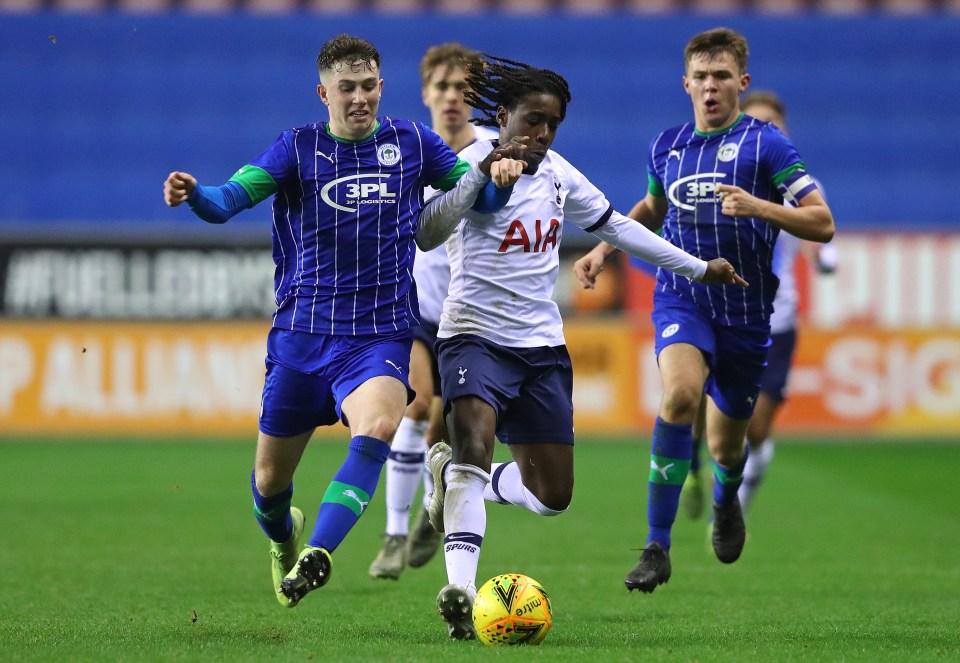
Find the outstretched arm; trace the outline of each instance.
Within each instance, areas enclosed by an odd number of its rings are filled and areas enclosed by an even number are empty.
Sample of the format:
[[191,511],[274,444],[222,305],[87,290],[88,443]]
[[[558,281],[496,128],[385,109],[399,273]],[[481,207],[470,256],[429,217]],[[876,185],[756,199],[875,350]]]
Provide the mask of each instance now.
[[689,254],[665,240],[644,226],[612,210],[608,221],[592,232],[606,242],[652,264],[665,268],[689,279],[707,284],[715,283],[746,286],[747,284],[736,272],[731,264],[723,258],[712,259],[709,263]]
[[194,177],[188,173],[176,171],[169,175],[164,185],[164,200],[168,206],[175,207],[186,201],[197,216],[209,223],[222,224],[240,211],[252,206],[252,200],[244,188],[237,182],[231,181],[219,187],[199,185]]
[[[603,270],[605,259],[618,248],[606,242],[602,242],[577,261],[574,266],[575,276],[584,288],[593,289],[597,278]],[[629,213],[629,217],[651,231],[659,230],[667,213],[668,205],[665,198],[655,196],[648,192],[645,197],[636,203]]]

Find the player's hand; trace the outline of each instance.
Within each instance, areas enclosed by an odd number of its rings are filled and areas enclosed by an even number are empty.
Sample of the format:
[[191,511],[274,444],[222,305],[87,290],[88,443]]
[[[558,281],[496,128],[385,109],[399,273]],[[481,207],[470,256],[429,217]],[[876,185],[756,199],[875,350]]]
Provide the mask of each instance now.
[[745,287],[749,285],[744,279],[737,274],[733,266],[725,258],[716,258],[707,262],[707,270],[699,282],[705,284],[716,284],[739,285]]
[[574,263],[573,270],[576,277],[584,289],[594,289],[597,278],[604,268],[604,257],[598,255],[592,250]]
[[749,194],[741,188],[733,185],[717,184],[716,189],[722,201],[721,211],[724,215],[741,218],[748,217],[762,217],[763,208],[770,203]]
[[512,186],[518,181],[523,171],[527,166],[527,162],[510,158],[503,158],[490,164],[490,175],[494,185],[500,188]]
[[176,171],[171,173],[165,181],[164,186],[164,200],[167,205],[171,207],[176,207],[186,201],[195,189],[197,185],[197,180],[190,174],[183,172]]
[[479,168],[484,175],[491,176],[491,164],[502,159],[511,159],[522,161],[525,155],[527,147],[526,143],[529,139],[526,137],[514,137],[508,143],[500,145],[492,150],[479,164]]

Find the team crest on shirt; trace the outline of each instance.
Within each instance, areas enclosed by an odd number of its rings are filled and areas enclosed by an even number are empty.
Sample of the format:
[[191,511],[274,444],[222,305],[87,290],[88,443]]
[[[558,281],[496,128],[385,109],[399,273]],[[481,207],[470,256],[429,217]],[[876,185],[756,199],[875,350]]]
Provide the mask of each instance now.
[[555,200],[557,205],[562,205],[562,199],[560,193],[562,188],[562,184],[558,178],[554,175],[553,181],[553,185],[556,191],[556,196]]
[[668,338],[676,334],[679,329],[679,324],[675,323],[669,325],[665,328],[661,334],[661,338]]
[[391,166],[397,164],[400,160],[401,156],[399,147],[394,144],[387,143],[378,147],[377,152],[377,157],[380,164],[384,166]]
[[739,149],[739,144],[730,142],[722,145],[719,147],[717,155],[718,160],[722,162],[728,162],[732,161],[737,157]]

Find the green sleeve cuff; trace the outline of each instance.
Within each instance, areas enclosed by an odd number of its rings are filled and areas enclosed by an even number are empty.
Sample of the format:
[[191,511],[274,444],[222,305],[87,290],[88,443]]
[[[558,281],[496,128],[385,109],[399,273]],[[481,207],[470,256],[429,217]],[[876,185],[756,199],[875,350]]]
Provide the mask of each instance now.
[[661,184],[654,178],[652,174],[648,173],[648,192],[652,195],[656,197],[665,197],[665,192]]
[[791,175],[796,172],[801,170],[805,171],[806,169],[804,162],[798,162],[772,176],[772,182],[775,186],[779,186]]
[[430,185],[441,191],[450,191],[463,176],[463,175],[469,171],[471,167],[470,163],[458,157],[457,162],[451,170],[443,177],[435,182]]
[[277,192],[278,187],[272,176],[263,169],[255,166],[245,165],[240,168],[228,181],[239,183],[251,199],[251,206],[255,205],[271,196]]

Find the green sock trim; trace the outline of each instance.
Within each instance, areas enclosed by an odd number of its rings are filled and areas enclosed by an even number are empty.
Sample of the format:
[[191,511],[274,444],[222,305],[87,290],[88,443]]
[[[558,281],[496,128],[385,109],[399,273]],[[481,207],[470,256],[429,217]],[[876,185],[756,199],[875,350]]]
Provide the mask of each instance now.
[[283,519],[290,513],[290,502],[275,506],[274,508],[268,511],[262,511],[255,503],[253,506],[253,510],[255,517],[262,521],[273,522]]
[[743,478],[743,471],[736,475],[731,475],[726,468],[722,467],[713,459],[711,463],[715,480],[719,483],[723,485],[734,483],[741,482]]
[[370,501],[370,495],[360,488],[356,486],[335,481],[332,481],[322,499],[322,503],[334,503],[342,505],[352,510],[359,518],[367,507]]
[[690,460],[685,460],[672,458],[651,454],[649,480],[651,483],[674,485],[683,485],[690,468]]

